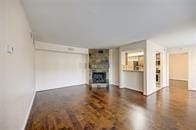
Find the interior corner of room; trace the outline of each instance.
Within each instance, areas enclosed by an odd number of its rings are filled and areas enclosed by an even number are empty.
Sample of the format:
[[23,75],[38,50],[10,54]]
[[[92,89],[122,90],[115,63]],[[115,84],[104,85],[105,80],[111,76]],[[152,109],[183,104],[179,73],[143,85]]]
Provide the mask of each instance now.
[[[112,0],[108,9],[108,1],[102,1],[96,0],[92,2],[85,0],[78,4],[72,1],[55,1],[49,0],[45,1],[33,0],[0,0],[0,130],[12,130],[73,129],[79,130],[84,129],[98,128],[103,129],[128,129],[143,130],[147,129],[146,127],[164,130],[167,126],[170,129],[195,129],[196,113],[194,98],[196,89],[196,30],[195,21],[196,17],[194,4],[184,1],[186,4],[179,3],[175,6],[166,6],[156,2],[145,7],[141,4],[130,4],[121,0],[123,7]],[[161,11],[156,11],[154,7],[161,8]],[[54,100],[55,96],[62,101]],[[175,5],[175,2],[165,2]],[[43,106],[50,106],[46,110]],[[26,127],[30,119],[29,128]],[[37,111],[32,110],[33,105]],[[44,100],[39,100],[38,95]],[[182,88],[182,90],[176,91],[178,88]],[[151,118],[150,114],[157,118]],[[57,108],[55,103],[59,103]],[[34,120],[35,116],[39,118]],[[184,95],[180,95],[182,91]],[[82,93],[87,95],[79,95]],[[43,107],[42,111],[39,109]]]
[[121,63],[120,72],[120,87],[123,88],[127,88],[141,92],[145,95],[149,95],[157,91],[162,88],[167,86],[166,63],[167,62],[165,57],[167,53],[164,47],[161,46],[156,44],[149,40],[145,40],[147,41],[140,41],[133,43],[132,44],[120,47],[120,65]]

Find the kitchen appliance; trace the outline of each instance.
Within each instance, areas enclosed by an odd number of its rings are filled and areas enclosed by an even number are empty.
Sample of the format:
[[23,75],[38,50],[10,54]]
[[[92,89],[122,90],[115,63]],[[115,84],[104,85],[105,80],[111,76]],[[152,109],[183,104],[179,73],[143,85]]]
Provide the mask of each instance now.
[[160,70],[157,69],[156,72],[156,84],[160,84]]

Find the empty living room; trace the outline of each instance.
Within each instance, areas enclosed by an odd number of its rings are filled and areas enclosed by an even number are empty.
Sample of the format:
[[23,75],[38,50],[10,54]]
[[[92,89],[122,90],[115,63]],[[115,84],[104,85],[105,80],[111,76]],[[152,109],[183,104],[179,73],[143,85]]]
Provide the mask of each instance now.
[[196,26],[196,0],[79,0],[0,0],[0,130],[196,130]]

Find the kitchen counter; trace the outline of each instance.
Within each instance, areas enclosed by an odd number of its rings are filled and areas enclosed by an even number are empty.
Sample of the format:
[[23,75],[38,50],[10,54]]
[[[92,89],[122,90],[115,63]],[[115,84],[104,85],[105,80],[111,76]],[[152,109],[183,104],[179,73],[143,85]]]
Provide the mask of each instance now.
[[121,71],[133,72],[144,72],[144,70],[123,70]]

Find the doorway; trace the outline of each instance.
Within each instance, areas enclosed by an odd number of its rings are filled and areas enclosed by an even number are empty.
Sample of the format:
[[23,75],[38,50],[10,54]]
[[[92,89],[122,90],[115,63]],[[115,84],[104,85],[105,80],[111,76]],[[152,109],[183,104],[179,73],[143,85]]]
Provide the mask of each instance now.
[[189,72],[188,65],[188,53],[186,52],[182,52],[184,53],[173,53],[169,54],[169,86],[172,87],[179,87],[183,88],[188,89],[188,70]]

